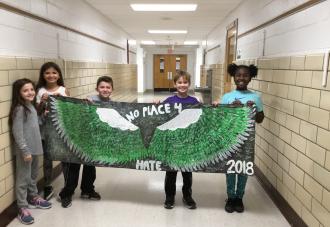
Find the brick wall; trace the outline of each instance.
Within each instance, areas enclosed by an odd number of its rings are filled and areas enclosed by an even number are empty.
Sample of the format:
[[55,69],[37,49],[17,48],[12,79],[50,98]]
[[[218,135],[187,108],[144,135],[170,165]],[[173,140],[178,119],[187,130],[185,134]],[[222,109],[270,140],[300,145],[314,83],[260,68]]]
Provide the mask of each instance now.
[[[81,62],[67,61],[56,59],[46,59],[40,58],[36,59],[26,58],[0,58],[0,213],[6,208],[15,200],[14,189],[14,162],[11,147],[10,136],[8,125],[8,114],[10,109],[12,85],[15,80],[25,77],[37,82],[39,75],[39,70],[42,64],[47,61],[54,61],[60,66],[63,74],[66,87],[69,89],[72,97],[84,98],[90,94],[95,94],[96,81],[99,76],[106,75],[112,76],[115,89],[111,98],[116,101],[124,101],[131,102],[135,100],[137,96],[137,65],[98,63],[92,62]],[[44,175],[42,171],[39,171],[39,179]],[[42,169],[42,160],[40,163],[40,170]]]
[[257,125],[256,138],[255,163],[272,184],[308,226],[330,226],[330,133],[329,129],[330,105],[330,78],[326,87],[321,87],[323,64],[323,53],[314,55],[285,57],[268,59],[255,59],[237,62],[241,64],[252,64],[257,63],[259,70],[258,78],[252,80],[248,87],[260,93],[264,104],[265,119],[261,125]]

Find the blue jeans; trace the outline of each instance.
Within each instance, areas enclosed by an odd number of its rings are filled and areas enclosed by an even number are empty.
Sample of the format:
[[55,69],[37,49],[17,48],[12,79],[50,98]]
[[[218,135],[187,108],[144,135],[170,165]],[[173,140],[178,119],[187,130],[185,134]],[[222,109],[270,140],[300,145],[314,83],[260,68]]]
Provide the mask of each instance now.
[[[242,199],[245,191],[245,187],[247,182],[248,176],[246,175],[230,174],[226,174],[227,192],[228,198],[234,199],[237,198]],[[236,179],[236,175],[237,177],[237,182]]]

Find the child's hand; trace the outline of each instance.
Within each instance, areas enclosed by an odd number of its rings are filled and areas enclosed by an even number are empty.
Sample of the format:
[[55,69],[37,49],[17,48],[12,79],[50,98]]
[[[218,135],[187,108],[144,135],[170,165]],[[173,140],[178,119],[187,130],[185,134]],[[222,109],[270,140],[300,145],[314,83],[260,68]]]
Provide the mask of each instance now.
[[249,107],[252,108],[255,104],[253,101],[249,101],[245,104]]
[[41,98],[41,102],[46,102],[49,96],[47,93],[44,93]]
[[237,106],[241,106],[242,104],[240,100],[236,99],[235,100],[235,101],[231,103],[232,105]]
[[32,160],[32,155],[30,154],[26,155],[25,154],[23,158],[25,162],[31,162]]
[[211,104],[215,107],[217,107],[219,104],[219,102],[217,101],[215,101]]
[[83,103],[86,104],[93,104],[93,100],[91,98],[87,97],[86,99],[82,99]]

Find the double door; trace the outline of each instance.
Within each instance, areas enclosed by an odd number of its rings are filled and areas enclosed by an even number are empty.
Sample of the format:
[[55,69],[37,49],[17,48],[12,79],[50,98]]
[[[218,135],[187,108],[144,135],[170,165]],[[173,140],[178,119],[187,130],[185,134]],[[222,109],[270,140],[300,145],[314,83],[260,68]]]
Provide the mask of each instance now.
[[186,71],[187,69],[187,55],[165,54],[163,55],[154,55],[154,90],[174,90],[174,81],[173,81],[175,74],[177,70],[182,70]]

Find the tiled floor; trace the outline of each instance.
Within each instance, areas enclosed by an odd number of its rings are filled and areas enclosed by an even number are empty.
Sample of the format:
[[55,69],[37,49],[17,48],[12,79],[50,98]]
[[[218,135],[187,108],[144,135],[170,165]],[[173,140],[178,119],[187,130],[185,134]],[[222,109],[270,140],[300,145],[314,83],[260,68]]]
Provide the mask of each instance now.
[[[243,227],[283,227],[290,226],[283,216],[261,187],[255,177],[249,178],[244,199],[246,210],[243,214],[235,213],[229,214],[224,211],[224,206],[226,197],[225,182],[225,175],[221,174],[199,173],[193,173],[193,195],[199,207],[195,210],[190,210],[183,207],[181,190],[182,184],[182,178],[178,173],[176,204],[174,210],[167,210],[163,208],[164,194],[163,186],[164,182],[164,172],[152,172],[111,168],[97,168],[96,190],[101,193],[102,201],[88,201],[80,199],[80,190],[78,186],[74,196],[72,207],[63,209],[54,197],[51,201],[54,206],[48,210],[32,210],[35,221],[34,226],[76,226],[82,227],[87,226],[128,227],[207,227]],[[170,94],[166,93],[150,94],[138,97],[138,102],[152,102],[156,100],[162,100]],[[53,184],[57,193],[64,186],[62,174]],[[16,218],[9,226],[22,226]]]
[[[182,179],[180,174],[178,174],[176,203],[174,210],[167,210],[163,208],[164,192],[163,188],[164,178],[164,172],[150,172],[124,169],[106,168],[97,168],[96,190],[101,193],[102,201],[88,201],[80,199],[80,190],[78,186],[70,208],[62,208],[60,204],[55,198],[51,200],[53,207],[48,210],[42,210],[36,209],[32,210],[35,220],[34,226],[76,226],[82,227],[86,226],[129,227],[207,227],[232,227],[230,226],[245,227],[281,227],[290,226],[280,212],[275,206],[254,177],[249,178],[246,191],[245,201],[246,211],[240,214],[236,213],[228,214],[223,209],[226,197],[225,188],[225,175],[221,174],[197,173],[193,173],[193,195],[199,207],[195,210],[190,210],[183,207],[181,190],[182,184]],[[58,193],[63,185],[63,177],[62,175],[54,182],[55,189]],[[22,226],[16,218],[9,226]]]

